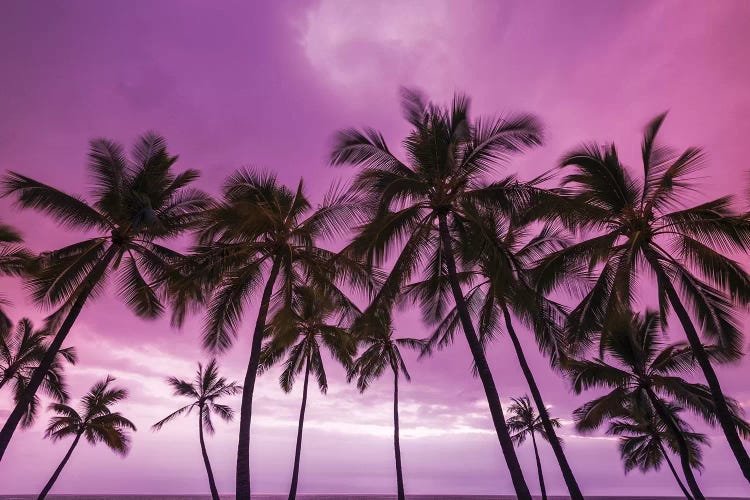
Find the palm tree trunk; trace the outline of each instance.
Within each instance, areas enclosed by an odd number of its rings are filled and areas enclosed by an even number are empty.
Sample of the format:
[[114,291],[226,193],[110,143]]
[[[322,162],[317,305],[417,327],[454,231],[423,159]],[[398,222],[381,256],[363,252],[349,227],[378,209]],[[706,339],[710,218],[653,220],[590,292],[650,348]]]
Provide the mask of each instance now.
[[560,441],[550,420],[549,414],[540,393],[532,372],[527,362],[521,345],[512,323],[512,319],[507,308],[503,305],[503,311],[507,330],[512,342],[520,365],[541,419],[550,444],[554,452],[567,487],[572,500],[583,500],[583,496],[571,469],[569,465]]
[[666,450],[660,442],[659,447],[667,463],[669,468],[672,473],[682,492],[685,496],[687,500],[693,500],[693,498],[690,494],[686,487],[683,483],[670,459],[668,454]]
[[49,492],[58,478],[61,472],[69,460],[72,454],[80,439],[81,434],[77,434],[68,451],[61,462],[58,466],[49,480],[44,487],[40,494],[38,495],[37,500],[43,500]]
[[394,369],[394,447],[396,471],[398,500],[405,500],[404,484],[401,459],[400,440],[398,404],[398,371]]
[[716,416],[739,466],[746,480],[750,483],[750,457],[742,442],[738,433],[717,376],[712,366],[698,334],[674,287],[660,268],[653,266],[657,271],[657,276],[659,283],[666,291],[671,304],[681,323],[694,355],[703,372],[711,393],[715,406]]
[[289,496],[288,500],[295,500],[297,491],[300,464],[302,441],[303,427],[307,400],[310,365],[307,359],[304,379],[302,401],[300,409],[295,454],[294,464]]
[[532,430],[531,434],[532,442],[534,449],[540,485],[541,494],[542,500],[547,500],[547,495],[543,475],[543,471],[541,462],[534,433]]
[[644,387],[649,398],[658,416],[664,422],[677,443],[683,471],[690,490],[695,500],[705,500],[695,478],[690,462],[689,448],[682,432],[662,403],[650,387]]
[[244,381],[240,413],[240,423],[238,449],[236,469],[236,500],[250,500],[250,480],[249,445],[253,395],[267,315],[273,290],[280,266],[280,261],[277,257],[273,263],[271,271],[262,296],[252,340],[251,352]]
[[482,346],[475,331],[474,326],[457,277],[457,271],[455,259],[453,253],[447,219],[447,214],[443,212],[438,215],[440,236],[448,272],[448,276],[459,317],[479,375],[485,391],[494,425],[506,463],[508,467],[517,497],[521,500],[528,500],[532,499],[516,454],[504,417],[498,393]]
[[208,478],[211,494],[213,500],[220,500],[211,466],[207,452],[204,439],[203,420],[203,415],[206,410],[204,406],[200,404],[198,413],[199,433],[199,439],[203,458]]
[[26,411],[27,407],[33,399],[39,387],[53,363],[56,356],[82,309],[94,286],[99,280],[115,255],[118,249],[117,245],[112,244],[102,258],[92,270],[88,277],[87,287],[82,289],[54,338],[47,349],[39,365],[34,371],[27,386],[0,432],[0,461],[8,446],[16,428]]

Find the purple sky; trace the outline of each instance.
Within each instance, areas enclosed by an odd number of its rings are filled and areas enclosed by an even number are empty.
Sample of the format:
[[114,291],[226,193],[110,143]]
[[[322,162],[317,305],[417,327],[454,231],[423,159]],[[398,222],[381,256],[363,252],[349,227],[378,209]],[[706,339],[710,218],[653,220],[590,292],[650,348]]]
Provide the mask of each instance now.
[[[636,166],[641,127],[657,113],[671,109],[662,138],[676,146],[703,145],[711,165],[696,201],[729,193],[743,194],[747,183],[746,146],[750,125],[750,2],[701,2],[419,2],[109,2],[0,2],[0,169],[12,169],[73,192],[84,193],[87,140],[102,135],[130,145],[138,134],[153,128],[167,137],[182,166],[202,169],[201,186],[214,194],[222,179],[239,166],[252,165],[273,170],[288,184],[304,176],[310,196],[318,201],[330,182],[352,172],[325,166],[332,133],[341,127],[370,125],[381,130],[394,148],[407,129],[398,109],[398,85],[416,85],[441,102],[458,89],[472,95],[475,115],[511,110],[538,113],[546,125],[546,145],[514,161],[508,169],[528,178],[550,167],[562,153],[583,140],[616,140],[624,160]],[[101,447],[80,446],[54,488],[61,493],[191,493],[207,491],[193,418],[180,420],[156,435],[148,427],[178,406],[162,379],[167,375],[190,377],[199,358],[200,318],[193,318],[181,332],[170,329],[167,321],[141,322],[114,299],[104,298],[86,307],[69,339],[80,352],[80,364],[68,371],[75,397],[109,372],[133,395],[121,408],[139,426],[130,455],[123,460]],[[512,489],[488,415],[480,383],[470,376],[468,350],[462,342],[428,361],[410,363],[414,383],[401,388],[402,446],[407,493],[510,493]],[[385,378],[362,397],[346,383],[331,362],[329,395],[311,394],[304,436],[300,492],[394,492],[390,379]],[[569,421],[571,411],[587,399],[570,394],[566,383],[553,375],[527,336],[526,347],[551,412],[562,419],[567,454],[585,494],[679,494],[668,471],[624,477],[614,441],[600,436],[577,436]],[[291,471],[299,393],[283,394],[272,372],[258,383],[252,433],[253,483],[257,492],[286,492]],[[0,494],[38,492],[69,445],[41,440],[46,414],[32,430],[17,434],[0,468]],[[699,481],[709,495],[748,495],[748,486],[717,431],[702,428],[713,437]],[[2,199],[2,220],[18,225],[35,251],[58,247],[77,239],[34,213],[18,214]],[[221,424],[208,445],[220,491],[233,491],[237,424]],[[492,346],[488,355],[504,402],[527,391],[507,342]],[[726,391],[750,407],[746,362],[719,370]],[[14,300],[13,316],[43,317],[14,280],[4,279],[1,287]],[[247,334],[221,361],[226,374],[241,381],[249,349]],[[566,493],[553,456],[545,443],[543,459],[550,494]],[[415,313],[406,310],[397,321],[403,336],[425,335]],[[518,450],[532,491],[538,491],[531,447]],[[8,392],[0,394],[0,417],[12,407]],[[251,308],[242,331],[250,332],[255,312]]]

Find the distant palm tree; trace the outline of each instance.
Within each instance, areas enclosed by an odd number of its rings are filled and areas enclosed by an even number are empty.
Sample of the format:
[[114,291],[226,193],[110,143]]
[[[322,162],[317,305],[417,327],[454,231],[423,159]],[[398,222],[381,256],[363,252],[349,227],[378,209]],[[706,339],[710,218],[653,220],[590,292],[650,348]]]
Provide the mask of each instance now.
[[113,412],[111,406],[127,398],[128,393],[125,389],[109,386],[115,379],[109,376],[104,380],[96,383],[81,400],[82,405],[80,413],[70,406],[58,403],[52,404],[49,408],[58,414],[52,418],[44,436],[54,441],[73,436],[74,440],[65,456],[39,495],[38,500],[44,499],[51,489],[70,458],[80,439],[83,435],[92,445],[102,442],[113,451],[118,454],[124,456],[128,453],[130,445],[130,430],[135,431],[137,427],[133,423],[118,412]]
[[[8,383],[12,383],[16,403],[18,403],[28,385],[29,380],[46,353],[49,340],[51,336],[47,330],[35,330],[31,321],[27,318],[23,318],[18,323],[15,329],[4,336],[0,336],[0,390]],[[63,360],[75,365],[76,360],[76,353],[73,347],[59,349],[57,356],[45,376],[40,386],[42,391],[59,403],[66,403],[69,397],[67,391],[63,373]],[[39,397],[35,394],[21,421],[22,428],[29,427],[33,424],[38,412],[39,402]]]
[[[222,197],[212,209],[205,212],[193,258],[194,272],[192,279],[199,281],[207,292],[207,311],[204,326],[204,347],[215,352],[226,350],[233,344],[246,305],[251,299],[259,306],[252,339],[251,350],[243,385],[236,474],[236,500],[250,500],[250,478],[249,447],[252,399],[269,308],[291,303],[293,287],[307,280],[344,303],[348,300],[333,283],[337,277],[354,287],[369,286],[371,275],[364,268],[358,273],[356,263],[319,247],[319,240],[339,234],[351,225],[357,206],[333,190],[323,201],[322,205],[315,210],[304,193],[301,180],[295,192],[277,182],[276,177],[240,169],[226,180]],[[262,285],[263,290],[259,300],[253,297]]]
[[308,286],[295,287],[292,303],[277,310],[268,325],[266,333],[270,338],[261,352],[260,361],[261,371],[266,370],[286,356],[279,380],[282,389],[287,393],[292,390],[296,376],[304,371],[302,401],[300,409],[292,479],[288,499],[292,500],[296,498],[299,474],[303,427],[307,401],[309,377],[311,373],[316,379],[321,392],[326,394],[328,386],[326,373],[320,347],[325,347],[332,357],[349,369],[356,350],[356,343],[346,327],[342,323],[342,318],[349,316],[338,303],[321,290]]
[[[716,405],[707,386],[689,382],[679,377],[679,373],[690,373],[695,367],[695,358],[692,349],[685,343],[676,343],[664,346],[658,339],[660,319],[657,313],[650,311],[642,315],[635,313],[622,313],[618,319],[610,320],[610,334],[603,339],[603,352],[613,360],[612,364],[601,357],[591,361],[566,360],[566,366],[572,376],[574,392],[579,393],[590,388],[609,388],[610,392],[583,405],[574,412],[577,428],[583,432],[597,429],[606,419],[621,417],[630,404],[649,409],[660,419],[671,434],[679,452],[682,466],[690,491],[696,500],[704,499],[693,474],[691,449],[682,429],[669,410],[671,406],[679,405],[688,409],[713,426],[717,423]],[[742,409],[734,399],[727,399],[734,427],[745,437],[750,437],[750,425],[742,419]],[[703,345],[704,352],[718,360],[722,360],[723,350]]]
[[[28,264],[33,258],[32,254],[28,250],[21,246],[22,238],[20,234],[10,226],[0,223],[0,276],[19,276],[28,268]],[[0,337],[7,333],[12,326],[12,322],[2,308],[0,307]],[[6,304],[7,303],[4,297],[0,294],[0,306]]]
[[750,277],[740,264],[725,255],[750,251],[750,219],[736,214],[731,207],[731,197],[722,197],[699,205],[684,207],[690,196],[697,191],[695,175],[702,167],[704,156],[700,148],[689,148],[680,153],[657,144],[656,139],[665,117],[662,113],[646,126],[642,147],[643,179],[635,178],[621,162],[615,145],[588,144],[566,155],[561,162],[561,169],[572,168],[564,179],[557,203],[547,203],[544,209],[585,234],[584,240],[551,254],[540,268],[538,284],[543,293],[562,283],[570,286],[578,271],[597,270],[598,278],[569,317],[570,331],[575,341],[584,347],[590,344],[604,321],[601,342],[609,335],[606,320],[631,307],[639,276],[656,277],[661,320],[666,323],[670,309],[674,310],[708,384],[718,420],[745,478],[750,482],[750,459],[733,422],[732,413],[701,340],[695,321],[706,341],[739,355],[743,341],[733,300],[745,305],[750,302]]
[[[644,472],[652,469],[658,471],[665,460],[679,487],[688,500],[693,498],[679,476],[669,457],[669,451],[679,455],[679,448],[665,423],[649,408],[638,408],[628,404],[625,414],[611,421],[607,433],[611,435],[620,436],[619,450],[624,463],[626,473],[636,468]],[[702,468],[701,459],[701,446],[708,444],[707,438],[702,434],[691,431],[689,425],[678,416],[681,408],[671,405],[665,405],[672,419],[679,428],[687,443],[690,456],[691,467],[697,469]]]
[[[373,308],[389,308],[414,275],[423,272],[426,276],[447,275],[451,294],[458,310],[460,321],[486,394],[494,425],[517,495],[524,500],[531,498],[506,425],[497,389],[461,289],[455,246],[461,242],[461,229],[467,207],[506,210],[522,202],[527,204],[530,191],[512,177],[493,182],[484,181],[502,159],[541,142],[541,127],[534,116],[525,115],[469,120],[469,97],[456,93],[449,109],[430,103],[417,91],[404,90],[402,102],[403,112],[413,129],[403,142],[409,163],[402,162],[388,148],[382,135],[373,129],[341,131],[338,135],[331,156],[333,165],[353,164],[361,167],[352,187],[360,197],[362,210],[367,211],[367,220],[349,247],[349,251],[378,266],[391,259],[394,250],[398,249],[390,275],[381,289]],[[579,492],[572,495],[577,499],[581,498]]]
[[395,457],[398,500],[404,500],[405,496],[400,447],[398,382],[401,374],[407,382],[412,380],[400,351],[401,347],[420,350],[424,347],[424,342],[416,339],[394,337],[394,329],[389,315],[383,317],[361,321],[357,325],[357,341],[365,345],[365,349],[350,368],[348,376],[349,382],[355,379],[358,389],[363,392],[388,369],[393,372],[394,380],[393,410],[394,416],[394,449]]
[[[512,403],[508,410],[511,416],[508,420],[508,427],[513,434],[511,436],[517,447],[524,443],[527,437],[531,437],[534,449],[541,492],[542,500],[547,500],[547,495],[543,475],[542,466],[538,450],[535,435],[540,435],[544,440],[549,441],[542,418],[537,414],[527,395],[520,398],[512,398]],[[549,420],[554,427],[559,428],[561,424],[558,419],[554,418]]]
[[27,281],[33,298],[38,304],[57,308],[49,321],[49,329],[58,329],[37,369],[31,376],[25,391],[0,432],[0,459],[4,453],[14,432],[77,318],[87,301],[101,293],[109,277],[117,272],[120,298],[140,317],[156,319],[163,311],[163,301],[170,281],[177,277],[176,265],[180,255],[156,242],[175,237],[191,227],[197,213],[206,208],[209,199],[203,193],[187,187],[199,176],[196,170],[187,170],[179,174],[173,173],[173,166],[178,157],[167,154],[165,139],[149,132],[138,140],[128,160],[120,145],[106,139],[98,139],[91,142],[88,169],[93,182],[92,203],[15,172],[8,173],[2,181],[4,194],[14,196],[19,207],[40,211],[64,227],[84,232],[86,236],[84,240],[40,256],[39,270]]
[[212,412],[227,422],[232,420],[234,413],[230,407],[216,402],[220,398],[240,393],[242,389],[236,382],[230,382],[224,377],[220,377],[216,361],[211,359],[205,368],[200,363],[193,383],[172,376],[166,380],[174,391],[174,395],[191,398],[192,402],[180,408],[152,426],[153,430],[159,431],[165,424],[182,415],[189,415],[193,409],[197,410],[199,429],[199,439],[202,455],[208,478],[212,498],[216,500],[220,498],[216,485],[206,448],[204,438],[204,430],[210,434],[215,432],[211,418]]

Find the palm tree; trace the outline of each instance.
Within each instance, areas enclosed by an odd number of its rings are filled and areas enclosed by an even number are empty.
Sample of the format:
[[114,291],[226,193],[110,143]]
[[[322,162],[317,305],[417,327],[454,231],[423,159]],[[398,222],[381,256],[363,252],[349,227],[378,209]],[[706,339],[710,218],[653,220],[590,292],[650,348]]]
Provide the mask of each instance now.
[[725,255],[750,249],[750,219],[736,215],[731,208],[731,197],[722,197],[699,205],[684,207],[687,196],[697,191],[694,181],[705,157],[699,148],[689,148],[680,154],[657,144],[656,139],[665,117],[662,113],[646,126],[642,147],[643,177],[638,179],[621,163],[615,146],[585,145],[565,156],[561,162],[561,169],[572,169],[565,178],[556,203],[546,205],[566,223],[583,232],[585,239],[550,255],[538,273],[540,291],[547,292],[560,283],[571,285],[577,271],[596,270],[599,276],[570,316],[570,331],[576,342],[585,348],[599,332],[598,325],[604,325],[601,343],[608,334],[606,319],[630,308],[639,276],[656,277],[661,318],[666,323],[672,308],[677,316],[708,384],[716,409],[716,416],[745,477],[750,482],[750,459],[733,422],[732,414],[697,328],[709,342],[739,355],[742,338],[732,301],[745,305],[750,301],[750,278],[740,265]]
[[[541,416],[537,414],[527,395],[520,398],[512,398],[512,403],[509,409],[511,416],[508,420],[508,427],[513,434],[511,436],[517,447],[524,443],[527,437],[531,437],[534,449],[541,492],[542,500],[547,500],[547,495],[543,475],[542,467],[535,436],[540,435],[544,440],[549,441]],[[550,421],[554,427],[559,428],[561,424],[558,419],[551,419]]]
[[[31,321],[26,318],[22,318],[13,331],[4,336],[0,336],[0,390],[8,383],[12,383],[16,403],[18,403],[29,383],[29,380],[43,358],[48,348],[49,332],[45,330],[35,330]],[[63,374],[63,360],[73,365],[77,361],[74,347],[61,348],[39,387],[42,391],[59,403],[66,403],[69,398]],[[26,411],[21,421],[22,428],[26,428],[32,425],[37,415],[39,404],[39,399],[36,393],[30,403],[26,407]]]
[[409,338],[394,338],[394,329],[391,322],[390,315],[376,319],[364,319],[357,324],[357,332],[356,337],[358,342],[363,343],[366,347],[350,368],[348,376],[349,381],[356,379],[357,388],[363,392],[388,369],[392,371],[394,379],[393,400],[394,428],[394,446],[398,500],[405,500],[404,484],[401,459],[399,426],[398,395],[399,388],[398,383],[401,374],[408,383],[411,378],[399,348],[423,349],[424,345],[423,341]]
[[128,453],[130,446],[130,431],[135,431],[137,427],[133,423],[118,412],[113,412],[111,406],[127,398],[128,394],[125,389],[109,386],[115,379],[108,375],[105,380],[97,382],[82,399],[81,414],[72,407],[62,403],[54,403],[50,407],[57,415],[51,418],[50,423],[44,435],[54,441],[73,436],[74,440],[63,459],[39,495],[38,500],[44,499],[49,492],[73,453],[82,436],[92,445],[102,442],[115,453],[124,456]]
[[194,250],[194,280],[201,283],[205,292],[197,295],[208,303],[204,327],[204,347],[214,352],[224,351],[232,345],[243,316],[245,306],[261,286],[263,291],[259,301],[249,360],[243,385],[236,473],[236,495],[238,500],[250,500],[249,442],[253,395],[269,308],[277,309],[291,301],[295,286],[307,280],[342,303],[348,301],[333,282],[336,277],[355,287],[368,285],[372,278],[365,268],[358,272],[356,263],[317,246],[320,239],[338,234],[351,224],[357,208],[345,195],[332,191],[318,209],[313,209],[300,184],[295,192],[279,184],[274,176],[261,174],[250,170],[238,170],[224,183],[222,200],[204,214],[198,244]]
[[383,264],[398,249],[392,269],[374,304],[375,308],[389,308],[412,277],[421,270],[427,277],[446,274],[461,324],[486,394],[494,425],[517,495],[526,500],[531,498],[506,425],[498,393],[460,285],[455,249],[467,208],[507,209],[521,202],[528,203],[529,191],[513,177],[487,183],[484,178],[503,160],[515,153],[541,142],[541,127],[535,117],[525,115],[469,120],[469,97],[456,94],[449,109],[430,103],[417,91],[403,90],[402,110],[413,129],[403,142],[408,162],[402,162],[389,149],[381,133],[371,129],[342,131],[338,134],[330,159],[333,165],[352,164],[361,167],[352,186],[360,197],[362,209],[368,211],[367,220],[349,247],[349,251],[377,265]]
[[[0,276],[19,276],[27,270],[29,262],[34,258],[31,253],[20,245],[23,241],[21,235],[13,228],[7,225],[0,223]],[[0,336],[5,335],[9,331],[12,326],[12,322],[0,306]],[[6,301],[2,295],[0,295],[0,305],[5,305]]]
[[[685,407],[713,426],[717,423],[716,405],[707,386],[688,382],[677,375],[691,372],[695,367],[695,357],[691,347],[684,343],[663,344],[658,340],[660,325],[659,314],[648,310],[644,315],[630,312],[609,320],[610,334],[603,339],[603,353],[613,359],[612,363],[600,358],[590,361],[566,360],[566,366],[571,375],[575,392],[579,394],[588,388],[608,388],[609,392],[583,405],[574,412],[577,428],[584,432],[596,429],[607,419],[620,417],[629,405],[636,405],[656,414],[671,435],[677,447],[689,489],[696,500],[704,499],[692,471],[691,449],[682,429],[670,410],[673,406]],[[727,399],[734,427],[745,437],[750,437],[750,426],[741,418],[742,409],[734,399]],[[706,352],[717,360],[725,360],[723,350],[708,346],[702,346]]]
[[161,245],[160,240],[173,238],[190,228],[196,214],[207,206],[208,198],[202,192],[186,187],[198,177],[198,171],[188,170],[176,175],[172,168],[178,157],[168,155],[164,138],[149,132],[137,140],[129,160],[125,155],[121,146],[107,139],[98,139],[91,142],[88,169],[94,185],[91,203],[18,173],[10,172],[3,180],[4,195],[14,195],[18,206],[40,211],[64,227],[85,232],[85,239],[71,245],[45,253],[40,258],[39,269],[28,281],[33,299],[40,304],[57,308],[49,319],[49,329],[58,329],[37,369],[30,378],[25,391],[0,432],[0,459],[4,453],[14,432],[86,302],[103,291],[107,278],[116,273],[120,297],[138,316],[149,319],[161,316],[168,283],[177,277],[176,263],[179,259],[179,254]]
[[[663,421],[649,408],[638,408],[633,405],[628,405],[623,415],[611,421],[607,433],[616,436],[620,437],[619,448],[624,464],[626,474],[636,468],[644,472],[652,469],[658,471],[665,460],[682,493],[689,499],[693,498],[681,479],[669,457],[669,452],[679,454],[679,449],[671,433]],[[691,431],[689,425],[678,416],[681,408],[670,405],[667,408],[673,421],[677,424],[689,448],[691,468],[702,469],[701,456],[701,446],[709,443],[705,435]]]
[[191,402],[172,413],[152,426],[153,430],[159,431],[165,424],[182,415],[189,415],[195,408],[197,412],[199,425],[199,439],[202,455],[208,478],[210,490],[213,500],[220,499],[216,486],[204,439],[204,430],[210,434],[215,432],[211,418],[211,414],[216,414],[225,421],[230,422],[234,415],[233,409],[216,401],[220,398],[240,393],[242,389],[236,382],[230,382],[224,377],[220,377],[216,361],[212,358],[205,368],[200,363],[193,383],[172,376],[166,380],[174,391],[174,395],[191,398]]
[[291,303],[283,306],[276,311],[268,325],[266,334],[270,339],[263,348],[260,358],[261,371],[266,370],[285,356],[284,368],[279,378],[281,388],[287,393],[292,390],[296,376],[304,372],[302,399],[299,416],[293,471],[288,500],[295,500],[297,492],[304,420],[307,402],[309,378],[312,373],[322,394],[326,394],[328,386],[327,378],[320,347],[325,347],[332,356],[345,367],[349,367],[356,352],[356,343],[346,327],[342,325],[342,319],[348,316],[339,303],[317,288],[308,286],[295,287]]

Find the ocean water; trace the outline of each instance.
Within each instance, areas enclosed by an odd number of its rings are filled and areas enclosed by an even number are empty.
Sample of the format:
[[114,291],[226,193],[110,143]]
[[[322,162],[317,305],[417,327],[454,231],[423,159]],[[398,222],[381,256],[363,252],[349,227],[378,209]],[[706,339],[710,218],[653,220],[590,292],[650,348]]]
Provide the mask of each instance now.
[[[47,495],[47,500],[151,500],[211,500],[210,495],[54,495]],[[504,495],[496,496],[474,495],[407,495],[407,500],[515,500],[516,496]],[[339,494],[335,495],[297,495],[298,500],[397,500],[396,495],[354,495]],[[682,500],[684,497],[614,496],[586,496],[586,500]],[[0,500],[34,500],[37,495],[0,495]],[[288,495],[253,495],[253,500],[285,500]],[[707,497],[707,500],[737,500],[741,497]],[[548,500],[569,500],[568,496],[548,496]],[[222,499],[229,500],[233,499],[235,495],[221,495]]]

